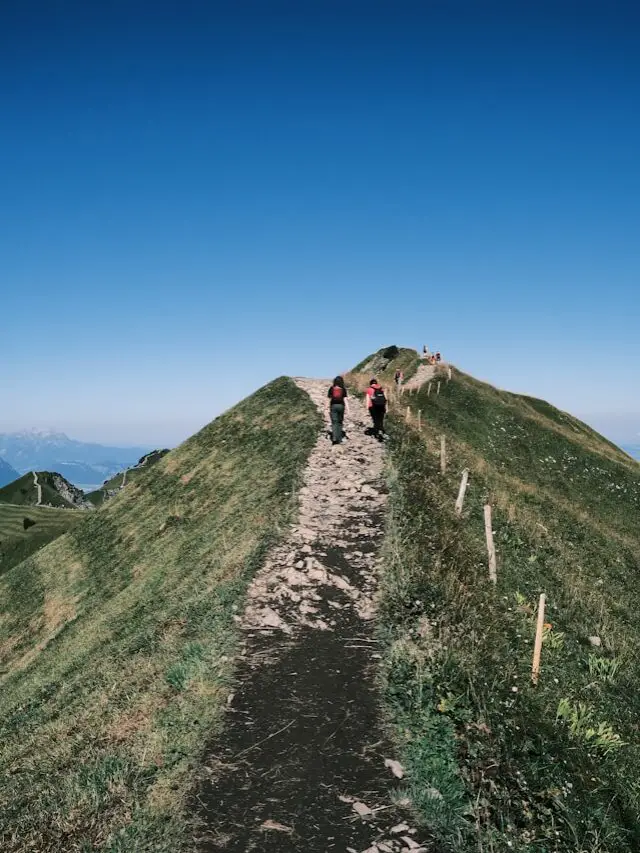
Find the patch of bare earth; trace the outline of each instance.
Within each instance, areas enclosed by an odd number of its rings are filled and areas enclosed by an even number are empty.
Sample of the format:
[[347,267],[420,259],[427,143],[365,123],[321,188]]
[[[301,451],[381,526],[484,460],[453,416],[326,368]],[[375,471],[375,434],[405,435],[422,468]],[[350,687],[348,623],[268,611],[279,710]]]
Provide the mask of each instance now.
[[[345,426],[348,436],[344,443],[333,448],[324,432],[311,455],[301,492],[298,523],[285,543],[273,550],[251,585],[245,612],[238,620],[245,636],[241,660],[222,735],[211,743],[197,800],[202,829],[198,844],[201,853],[224,851],[231,853],[307,851],[311,853],[389,853],[433,849],[419,838],[406,811],[392,802],[391,794],[402,772],[383,728],[376,682],[378,654],[372,626],[376,586],[376,554],[382,535],[382,517],[385,498],[382,485],[383,447],[364,432],[370,423],[360,402],[351,399],[351,418]],[[297,382],[320,407],[325,405],[328,382],[301,380]]]

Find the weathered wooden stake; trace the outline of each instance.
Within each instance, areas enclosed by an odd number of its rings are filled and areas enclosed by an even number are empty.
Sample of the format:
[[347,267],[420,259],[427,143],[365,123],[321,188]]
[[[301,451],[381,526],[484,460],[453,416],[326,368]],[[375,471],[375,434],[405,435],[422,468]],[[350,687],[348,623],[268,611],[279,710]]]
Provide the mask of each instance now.
[[542,644],[545,611],[546,595],[542,593],[539,599],[537,623],[532,666],[532,681],[534,685],[538,684]]
[[440,389],[441,383],[442,382],[438,381],[437,386],[437,392],[438,396],[440,393]]
[[456,515],[460,516],[462,512],[464,499],[468,482],[469,472],[467,469],[463,469],[462,478],[458,495],[455,506]]
[[497,583],[497,578],[496,555],[493,537],[492,522],[492,513],[491,506],[488,504],[484,506],[485,531],[488,554],[489,570],[490,579],[493,583]]
[[440,456],[441,472],[443,475],[446,471],[446,440],[444,435],[441,435],[440,448]]
[[448,369],[448,376],[449,382],[452,378],[452,369],[450,366]]
[[430,381],[428,384],[428,396],[430,395],[431,391],[432,384]]
[[419,431],[421,428],[421,411],[419,410],[417,414],[417,427]]
[[410,406],[407,406],[406,411],[406,421],[409,422],[410,420],[410,414],[411,414],[410,410]]

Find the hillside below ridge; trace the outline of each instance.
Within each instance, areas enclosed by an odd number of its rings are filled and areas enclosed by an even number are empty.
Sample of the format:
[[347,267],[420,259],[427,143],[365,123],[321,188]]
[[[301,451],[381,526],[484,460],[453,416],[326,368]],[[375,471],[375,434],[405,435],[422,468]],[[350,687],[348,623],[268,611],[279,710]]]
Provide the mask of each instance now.
[[[458,852],[472,849],[628,853],[640,849],[640,793],[635,780],[640,757],[636,723],[640,712],[640,628],[633,604],[640,593],[640,538],[636,521],[640,507],[640,466],[617,447],[575,417],[535,398],[499,390],[451,367],[416,388],[393,388],[393,375],[403,362],[405,376],[418,373],[419,357],[401,350],[383,366],[381,377],[392,391],[392,440],[389,445],[389,507],[382,578],[381,625],[389,631],[384,668],[392,719],[407,736],[403,753],[414,803],[439,840]],[[539,597],[547,596],[539,683],[532,683],[531,670]],[[492,508],[491,528],[498,569],[495,585],[489,575],[485,510]],[[361,369],[350,378],[356,387],[365,388],[369,375]],[[455,507],[465,470],[468,484],[460,512]],[[425,796],[434,786],[442,797]]]
[[[184,814],[204,744],[216,731],[229,690],[238,639],[232,621],[245,590],[268,549],[290,523],[302,471],[321,424],[317,409],[292,380],[283,377],[258,390],[164,457],[97,511],[85,514],[72,530],[0,576],[0,734],[4,742],[0,760],[0,849],[14,853],[35,849],[43,853],[70,849],[192,851],[192,828]],[[14,775],[7,769],[20,765],[25,771]]]

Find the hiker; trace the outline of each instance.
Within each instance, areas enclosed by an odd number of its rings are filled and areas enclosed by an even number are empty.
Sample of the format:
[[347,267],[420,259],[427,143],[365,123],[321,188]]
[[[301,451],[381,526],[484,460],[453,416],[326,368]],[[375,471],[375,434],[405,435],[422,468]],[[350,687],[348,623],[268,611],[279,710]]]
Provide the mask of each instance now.
[[441,361],[441,355],[439,351],[435,353],[435,359],[436,363],[440,363]]
[[429,349],[427,345],[423,345],[422,356],[423,358],[427,358],[429,355]]
[[400,386],[402,383],[404,377],[402,371],[398,369],[398,370],[395,371],[394,379],[396,384],[396,386]]
[[366,391],[366,401],[373,423],[373,435],[381,442],[384,438],[384,418],[386,410],[386,398],[383,390],[375,378],[372,378],[369,386]]
[[345,409],[349,415],[347,395],[348,396],[344,381],[341,376],[336,376],[331,386],[328,390],[329,410],[331,425],[331,435],[332,445],[340,444],[344,435],[343,428]]

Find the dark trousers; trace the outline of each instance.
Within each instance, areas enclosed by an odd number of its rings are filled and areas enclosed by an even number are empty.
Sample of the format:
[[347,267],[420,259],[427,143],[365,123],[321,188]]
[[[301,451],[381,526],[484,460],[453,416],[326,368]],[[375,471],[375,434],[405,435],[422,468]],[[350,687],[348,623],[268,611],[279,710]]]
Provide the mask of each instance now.
[[343,433],[343,424],[345,408],[344,403],[332,403],[330,407],[330,411],[332,435],[332,440],[334,444],[341,442]]
[[381,437],[384,432],[384,418],[386,410],[386,407],[380,406],[371,406],[370,413],[372,418],[374,431],[377,437]]

